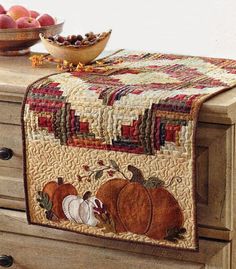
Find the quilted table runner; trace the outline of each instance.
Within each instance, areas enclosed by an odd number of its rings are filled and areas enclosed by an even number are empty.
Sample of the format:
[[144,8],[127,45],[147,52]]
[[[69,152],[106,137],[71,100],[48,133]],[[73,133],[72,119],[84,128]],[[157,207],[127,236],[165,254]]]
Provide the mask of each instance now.
[[236,85],[236,61],[231,60],[133,52],[122,50],[88,67],[79,69],[75,72],[67,72],[53,75],[43,78],[29,86],[23,105],[22,116],[22,123],[24,147],[24,172],[28,219],[30,223],[106,238],[180,249],[196,250],[198,246],[196,221],[195,168],[195,137],[197,120],[200,106],[207,98]]

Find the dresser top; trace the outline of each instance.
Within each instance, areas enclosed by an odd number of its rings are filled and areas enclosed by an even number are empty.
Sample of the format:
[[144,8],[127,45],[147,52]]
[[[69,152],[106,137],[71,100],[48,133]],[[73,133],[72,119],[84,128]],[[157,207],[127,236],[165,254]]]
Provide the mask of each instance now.
[[[57,72],[56,68],[53,64],[49,64],[46,66],[38,68],[32,68],[29,59],[29,55],[25,56],[13,57],[6,57],[0,56],[0,101],[12,102],[17,103],[21,103],[26,89],[28,85],[40,78],[47,75]],[[203,122],[207,122],[225,124],[231,124],[236,122],[236,87],[232,89],[218,95],[205,102],[202,107],[200,113],[199,117],[199,121]]]

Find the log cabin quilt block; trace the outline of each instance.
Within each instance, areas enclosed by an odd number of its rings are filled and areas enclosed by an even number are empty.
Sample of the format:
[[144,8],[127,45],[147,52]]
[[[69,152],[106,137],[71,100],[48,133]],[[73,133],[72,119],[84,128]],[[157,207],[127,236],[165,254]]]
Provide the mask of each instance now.
[[194,250],[198,249],[196,209],[195,135],[199,110],[203,102],[210,97],[220,92],[232,88],[236,83],[236,61],[232,60],[195,57],[153,53],[133,52],[123,50],[92,65],[88,68],[72,72],[56,74],[43,78],[29,86],[23,103],[22,118],[24,162],[24,174],[28,219],[30,223],[111,239],[179,249]]

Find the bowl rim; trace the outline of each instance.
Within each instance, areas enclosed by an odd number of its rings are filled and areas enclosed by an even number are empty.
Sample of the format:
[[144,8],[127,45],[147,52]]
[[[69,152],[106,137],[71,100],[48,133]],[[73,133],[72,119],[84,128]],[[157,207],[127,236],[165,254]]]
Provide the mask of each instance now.
[[53,25],[40,27],[38,28],[14,28],[4,29],[0,29],[0,34],[5,33],[3,34],[10,33],[23,33],[36,32],[41,33],[42,31],[46,31],[55,27],[56,27],[64,25],[65,21],[66,20],[58,19],[56,18],[57,23]]
[[71,50],[77,50],[75,51],[86,49],[92,47],[96,45],[100,42],[105,40],[109,40],[110,37],[112,32],[112,29],[108,30],[110,31],[106,31],[107,35],[107,36],[97,42],[97,43],[85,46],[80,47],[76,47],[72,45],[60,45],[54,42],[52,42],[48,41],[46,37],[45,37],[43,33],[40,33],[39,36],[41,40],[42,41],[46,42],[51,45],[55,47],[61,48],[62,49],[67,48]]

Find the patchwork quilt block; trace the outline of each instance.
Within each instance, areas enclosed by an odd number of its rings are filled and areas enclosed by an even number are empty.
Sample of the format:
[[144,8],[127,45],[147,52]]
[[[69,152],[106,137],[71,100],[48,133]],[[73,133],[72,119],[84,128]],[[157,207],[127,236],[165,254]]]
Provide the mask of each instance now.
[[204,101],[214,95],[236,85],[236,61],[230,60],[153,53],[133,52],[122,50],[92,65],[90,69],[53,75],[43,78],[29,86],[23,105],[22,120],[24,159],[24,172],[28,219],[30,223],[63,229],[85,234],[116,240],[121,240],[172,248],[194,250],[198,249],[196,214],[195,136],[199,109]]

